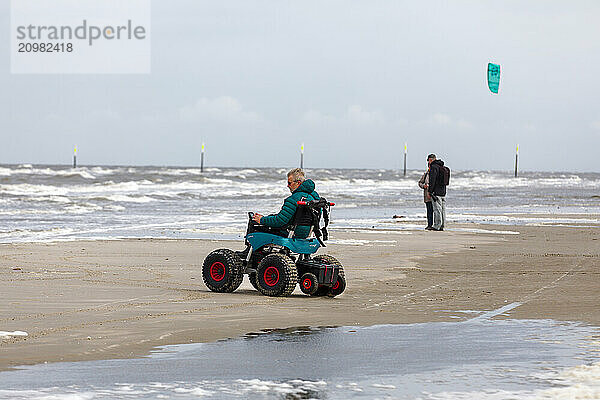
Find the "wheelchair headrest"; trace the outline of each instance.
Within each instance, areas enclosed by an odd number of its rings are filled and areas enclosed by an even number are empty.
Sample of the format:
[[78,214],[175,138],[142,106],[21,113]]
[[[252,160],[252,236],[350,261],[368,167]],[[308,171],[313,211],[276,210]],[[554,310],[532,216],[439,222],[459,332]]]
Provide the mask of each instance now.
[[335,204],[336,203],[329,202],[324,198],[322,198],[318,200],[302,201],[298,201],[297,204],[299,206],[305,206],[309,208],[315,209],[319,209],[327,207],[334,206]]

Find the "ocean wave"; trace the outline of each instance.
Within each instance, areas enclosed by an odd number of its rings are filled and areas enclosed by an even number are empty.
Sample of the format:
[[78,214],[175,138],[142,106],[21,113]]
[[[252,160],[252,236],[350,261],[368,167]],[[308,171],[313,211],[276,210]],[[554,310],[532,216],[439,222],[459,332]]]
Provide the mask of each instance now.
[[563,175],[546,177],[542,176],[521,176],[516,178],[508,175],[501,175],[493,173],[479,172],[470,172],[451,177],[450,187],[453,191],[457,189],[464,190],[477,190],[495,188],[505,188],[509,189],[530,187],[534,188],[539,187],[574,188],[578,188],[584,186],[590,188],[600,188],[600,179],[595,179],[583,178],[577,175]]
[[13,169],[9,168],[0,168],[0,175],[4,176],[23,175],[36,175],[60,177],[73,177],[78,176],[85,179],[96,179],[96,177],[85,168],[75,169],[58,169],[44,168],[42,169],[33,167],[29,164]]
[[64,211],[68,213],[75,214],[85,214],[92,213],[94,212],[103,210],[103,207],[98,205],[92,204],[70,204],[64,208]]
[[258,171],[251,169],[244,169],[240,170],[223,172],[222,174],[223,176],[232,177],[236,177],[242,179],[247,179],[247,175],[254,175],[258,174]]
[[89,169],[93,174],[106,176],[107,175],[115,175],[121,173],[123,170],[123,168],[111,168],[96,166],[97,167],[92,167]]
[[18,241],[33,241],[57,237],[63,235],[69,234],[75,231],[71,228],[64,228],[54,227],[56,228],[44,229],[15,229],[10,231],[0,232],[0,242],[4,243]]
[[67,203],[71,203],[72,201],[69,197],[56,195],[57,196],[38,196],[29,198],[29,200],[37,202],[48,202],[61,203],[65,204]]
[[96,196],[92,199],[97,200],[102,200],[118,202],[143,203],[148,203],[154,201],[154,199],[150,197],[146,196],[122,195],[124,194],[115,194],[107,196]]
[[503,399],[528,400],[540,400],[563,399],[567,400],[580,399],[600,399],[600,364],[596,363],[591,365],[581,365],[560,371],[552,371],[545,374],[537,374],[533,377],[538,381],[545,381],[556,387],[531,390],[524,390],[512,391],[493,388],[489,388],[484,391],[465,391],[461,392],[457,391],[449,391],[437,393],[427,393],[422,399],[437,400],[442,400],[451,399],[455,400],[466,399],[498,400]]
[[[285,183],[286,168],[208,168],[201,172],[199,168],[166,167],[93,166],[77,168],[24,164],[0,166],[0,225],[7,227],[34,228],[50,224],[75,226],[79,234],[93,221],[114,236],[144,233],[138,226],[145,221],[168,222],[167,234],[177,238],[198,233],[181,231],[193,226],[186,223],[191,215],[204,218],[201,229],[212,227],[217,231],[225,224],[246,222],[245,210],[257,210],[263,213],[280,211],[282,200],[290,195]],[[600,184],[600,173],[524,173],[516,179],[509,172],[479,171],[453,171],[447,197],[448,222],[454,224],[534,225],[538,226],[559,225],[598,226],[600,222],[597,215],[574,217],[565,214],[600,214],[600,197],[596,198]],[[314,179],[319,193],[336,204],[332,211],[332,226],[336,228],[408,231],[422,228],[425,218],[422,191],[416,184],[423,171],[409,170],[405,178],[401,171],[317,168],[307,170],[308,176]],[[223,222],[222,213],[237,215],[232,220]],[[395,221],[390,217],[398,213],[405,217]],[[162,228],[147,227],[152,234]],[[75,221],[79,215],[85,222]],[[517,211],[524,215],[512,215]]]
[[28,197],[31,196],[54,196],[52,195],[62,196],[69,193],[69,188],[51,185],[37,184],[30,184],[24,183],[22,184],[12,184],[8,185],[4,184],[0,185],[0,193],[8,195]]
[[216,381],[180,382],[166,383],[160,382],[138,383],[119,383],[103,388],[69,386],[64,388],[52,387],[35,389],[9,390],[0,389],[0,399],[8,399],[15,400],[28,399],[47,400],[52,399],[85,400],[100,398],[183,398],[187,399],[214,398],[244,398],[287,398],[293,399],[306,397],[306,393],[315,393],[326,388],[328,384],[324,381],[295,380],[277,381],[254,379],[237,379],[228,382]]

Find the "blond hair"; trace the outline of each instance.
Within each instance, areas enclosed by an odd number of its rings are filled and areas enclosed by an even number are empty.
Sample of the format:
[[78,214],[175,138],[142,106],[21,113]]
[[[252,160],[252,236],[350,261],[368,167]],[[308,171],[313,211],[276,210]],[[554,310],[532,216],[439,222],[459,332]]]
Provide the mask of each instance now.
[[290,176],[293,177],[294,181],[296,181],[303,182],[305,179],[305,175],[304,171],[300,168],[294,168],[287,173],[287,177],[289,178]]

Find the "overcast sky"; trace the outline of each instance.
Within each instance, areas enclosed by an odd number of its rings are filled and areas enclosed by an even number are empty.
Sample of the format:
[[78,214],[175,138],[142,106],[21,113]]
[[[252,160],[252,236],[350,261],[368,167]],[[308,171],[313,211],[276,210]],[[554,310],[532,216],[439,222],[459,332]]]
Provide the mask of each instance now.
[[[368,1],[336,0],[300,1],[166,0],[152,2],[152,73],[147,75],[16,75],[10,73],[10,2],[0,2],[0,30],[6,38],[0,42],[0,163],[34,163],[69,164],[76,143],[80,164],[199,165],[201,141],[206,143],[206,164],[213,166],[296,166],[301,141],[306,144],[305,166],[315,167],[401,168],[405,141],[409,146],[408,168],[423,168],[427,153],[434,152],[455,169],[512,170],[516,144],[520,145],[521,170],[600,171],[600,110],[598,73],[600,60],[600,1]],[[501,63],[502,72],[499,95],[490,94],[486,82],[487,62]]]

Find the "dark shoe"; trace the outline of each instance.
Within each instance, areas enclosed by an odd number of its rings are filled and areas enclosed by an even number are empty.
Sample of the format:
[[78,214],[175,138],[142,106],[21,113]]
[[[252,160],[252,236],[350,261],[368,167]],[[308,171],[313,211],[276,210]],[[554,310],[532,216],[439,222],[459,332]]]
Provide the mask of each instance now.
[[424,229],[427,230],[433,230],[433,227],[432,226],[428,226]]
[[433,228],[430,230],[437,231],[443,231],[443,228],[435,229],[437,228]]

